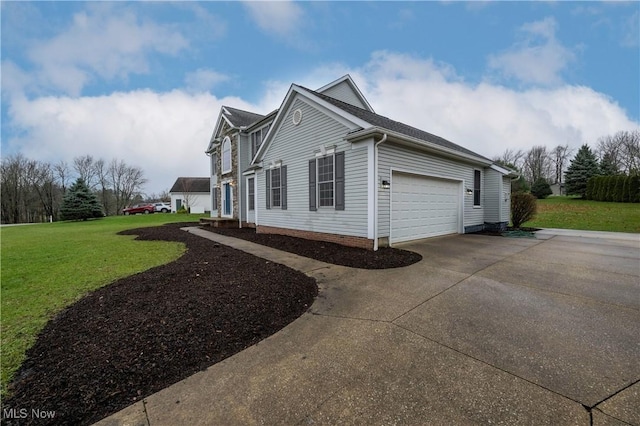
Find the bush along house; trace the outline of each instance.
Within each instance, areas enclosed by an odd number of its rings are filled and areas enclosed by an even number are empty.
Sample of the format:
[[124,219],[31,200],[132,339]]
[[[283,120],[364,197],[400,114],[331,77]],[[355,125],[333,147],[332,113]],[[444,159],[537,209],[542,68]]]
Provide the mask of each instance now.
[[317,90],[292,84],[279,109],[265,116],[222,106],[207,152],[211,160],[211,221],[218,224],[255,227],[257,233],[275,233],[372,249],[408,241],[450,234],[476,232],[486,229],[504,229],[510,220],[510,180],[518,175],[497,165],[489,159],[442,138],[375,113],[350,76],[347,75]]

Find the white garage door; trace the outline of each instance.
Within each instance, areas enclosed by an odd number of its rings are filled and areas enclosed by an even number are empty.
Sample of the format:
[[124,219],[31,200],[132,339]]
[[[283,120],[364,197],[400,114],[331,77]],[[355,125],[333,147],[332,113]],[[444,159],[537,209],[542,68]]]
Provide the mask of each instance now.
[[392,182],[391,229],[391,243],[400,242],[449,234],[459,232],[459,224],[461,189],[460,182],[399,173],[394,173]]

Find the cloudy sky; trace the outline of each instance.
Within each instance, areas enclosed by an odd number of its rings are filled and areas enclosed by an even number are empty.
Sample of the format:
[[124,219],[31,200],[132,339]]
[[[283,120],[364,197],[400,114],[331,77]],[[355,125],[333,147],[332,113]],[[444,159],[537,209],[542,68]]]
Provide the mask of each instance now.
[[491,158],[508,148],[525,150],[535,145],[594,145],[600,136],[640,127],[640,93],[640,2],[295,2],[1,2],[2,113],[2,157],[22,152],[27,158],[55,162],[87,154],[107,160],[117,158],[145,170],[147,194],[168,189],[178,176],[208,176],[208,161],[204,153],[222,104],[265,114],[278,107],[291,83],[317,88],[349,72],[378,113],[441,136]]

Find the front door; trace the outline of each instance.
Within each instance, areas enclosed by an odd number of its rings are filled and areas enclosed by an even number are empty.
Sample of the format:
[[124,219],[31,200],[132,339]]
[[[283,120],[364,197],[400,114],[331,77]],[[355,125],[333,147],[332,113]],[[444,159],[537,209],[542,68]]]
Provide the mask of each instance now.
[[232,189],[230,183],[223,183],[222,188],[222,217],[233,217]]

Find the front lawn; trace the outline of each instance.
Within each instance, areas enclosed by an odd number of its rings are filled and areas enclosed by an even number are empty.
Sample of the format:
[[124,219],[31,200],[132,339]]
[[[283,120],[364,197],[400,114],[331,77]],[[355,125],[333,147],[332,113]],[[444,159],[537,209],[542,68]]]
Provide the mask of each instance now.
[[634,203],[621,203],[594,201],[570,197],[552,197],[537,201],[538,212],[534,220],[527,222],[522,226],[540,228],[552,228],[618,232],[640,233],[640,204]]
[[133,228],[159,225],[171,222],[198,221],[200,215],[153,214],[149,215],[108,217],[103,219],[83,222],[61,222],[0,228],[1,252],[1,307],[0,328],[2,337],[1,358],[1,389],[4,396],[9,381],[24,359],[25,352],[35,341],[36,337],[47,321],[64,308],[79,299],[88,292],[121,278],[167,263],[179,257],[185,249],[182,243],[163,241],[134,241],[135,236],[118,236],[117,232]]

